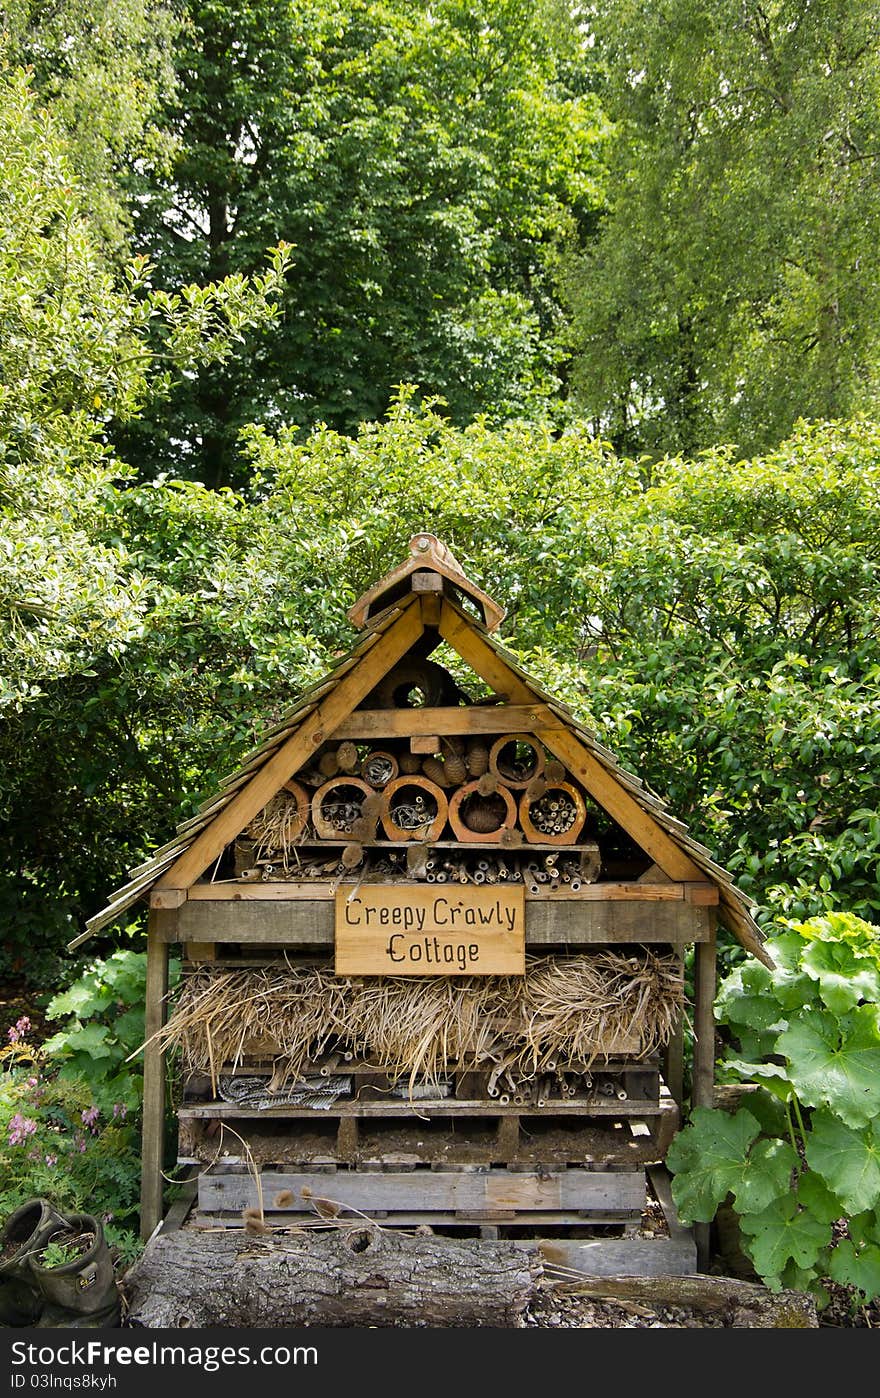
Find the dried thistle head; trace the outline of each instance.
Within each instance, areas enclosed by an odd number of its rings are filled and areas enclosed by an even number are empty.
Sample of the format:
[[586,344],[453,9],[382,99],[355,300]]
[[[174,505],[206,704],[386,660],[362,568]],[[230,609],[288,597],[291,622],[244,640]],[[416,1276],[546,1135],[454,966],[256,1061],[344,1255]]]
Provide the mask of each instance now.
[[353,869],[358,867],[362,863],[364,856],[364,852],[362,844],[355,842],[346,845],[342,853],[341,860],[344,867],[348,869]]
[[555,759],[551,759],[545,766],[545,776],[548,783],[560,782],[565,779],[566,769],[562,763]]
[[535,776],[530,780],[525,789],[526,796],[531,803],[538,800],[547,792],[547,781],[541,776]]
[[247,1207],[242,1210],[242,1217],[244,1221],[245,1232],[253,1236],[263,1236],[270,1233],[271,1229],[266,1223],[261,1209],[254,1207]]
[[486,771],[479,779],[476,789],[479,795],[486,797],[496,793],[499,785],[497,776],[492,771]]
[[524,839],[523,834],[519,829],[515,827],[502,829],[499,839],[499,843],[503,848],[512,849],[521,847]]
[[311,1201],[313,1207],[318,1215],[323,1218],[328,1220],[337,1218],[341,1212],[342,1207],[338,1202],[318,1197],[313,1197]]
[[287,1209],[293,1204],[294,1198],[292,1191],[288,1190],[283,1190],[274,1196],[273,1201],[273,1207],[277,1209]]

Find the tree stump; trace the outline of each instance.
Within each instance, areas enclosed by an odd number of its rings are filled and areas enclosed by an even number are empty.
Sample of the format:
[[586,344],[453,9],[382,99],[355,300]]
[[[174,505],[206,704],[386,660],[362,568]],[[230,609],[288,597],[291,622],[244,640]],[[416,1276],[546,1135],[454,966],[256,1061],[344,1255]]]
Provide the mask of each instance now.
[[513,1327],[527,1305],[542,1267],[536,1255],[511,1244],[397,1234],[370,1226],[353,1225],[320,1232],[306,1231],[254,1237],[238,1230],[203,1232],[185,1229],[155,1237],[125,1279],[129,1324],[146,1328],[213,1327],[227,1328],[342,1327]]

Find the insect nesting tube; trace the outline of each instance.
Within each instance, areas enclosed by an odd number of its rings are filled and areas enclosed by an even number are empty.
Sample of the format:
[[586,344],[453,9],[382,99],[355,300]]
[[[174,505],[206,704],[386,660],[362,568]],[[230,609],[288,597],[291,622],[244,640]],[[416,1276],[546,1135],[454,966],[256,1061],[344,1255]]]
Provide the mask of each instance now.
[[514,789],[523,789],[533,780],[541,775],[545,762],[543,750],[530,734],[515,733],[498,738],[491,746],[488,762],[489,770],[508,786]]
[[422,775],[403,775],[395,778],[384,788],[381,821],[387,837],[394,841],[437,839],[446,823],[448,812],[447,798],[441,788]]
[[472,781],[456,789],[449,803],[449,821],[458,840],[463,842],[478,843],[493,839],[514,825],[517,813],[515,798],[503,784],[499,784],[493,793],[486,795],[480,794],[478,781]]
[[586,819],[586,809],[584,800],[578,789],[570,783],[563,781],[548,783],[546,791],[536,799],[532,799],[527,790],[521,798],[519,811],[520,823],[529,843],[551,843],[559,845],[573,844],[577,840]]
[[398,775],[399,769],[397,760],[391,753],[380,750],[375,750],[365,757],[361,765],[361,775],[372,787],[381,788],[385,786]]
[[372,788],[360,778],[346,775],[336,777],[326,782],[315,791],[311,801],[312,819],[316,834],[321,838],[331,840],[350,835],[354,824],[361,818],[365,799],[372,793]]
[[285,850],[295,842],[301,833],[308,818],[310,805],[308,793],[297,781],[289,780],[282,789],[253,820],[248,827],[248,834],[257,848],[264,851],[272,849]]

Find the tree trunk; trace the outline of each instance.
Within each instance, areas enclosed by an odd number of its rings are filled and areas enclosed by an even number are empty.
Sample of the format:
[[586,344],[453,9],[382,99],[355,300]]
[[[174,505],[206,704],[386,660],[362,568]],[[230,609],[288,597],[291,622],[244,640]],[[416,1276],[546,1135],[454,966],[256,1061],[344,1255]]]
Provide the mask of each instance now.
[[558,1286],[560,1294],[581,1295],[608,1300],[636,1301],[651,1306],[689,1307],[697,1310],[723,1314],[727,1325],[733,1328],[818,1328],[818,1321],[815,1300],[806,1293],[787,1290],[774,1293],[761,1285],[728,1278],[695,1274],[682,1276],[593,1278]]
[[202,1232],[187,1229],[155,1237],[125,1279],[129,1324],[147,1328],[209,1327],[238,1328],[421,1326],[434,1327],[513,1327],[528,1303],[541,1267],[535,1256],[511,1244],[421,1236],[411,1237],[367,1226],[253,1238],[237,1230]]

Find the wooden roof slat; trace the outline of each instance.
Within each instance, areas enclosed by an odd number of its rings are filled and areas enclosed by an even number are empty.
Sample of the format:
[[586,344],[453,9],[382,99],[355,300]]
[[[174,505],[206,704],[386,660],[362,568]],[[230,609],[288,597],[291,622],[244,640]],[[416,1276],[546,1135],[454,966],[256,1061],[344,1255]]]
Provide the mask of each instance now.
[[287,780],[293,776],[335,727],[376,684],[383,675],[409,651],[423,630],[419,608],[403,605],[399,615],[358,666],[351,670],[294,733],[230,800],[169,871],[164,873],[158,883],[162,887],[188,887],[220,854],[228,841],[240,832]]

